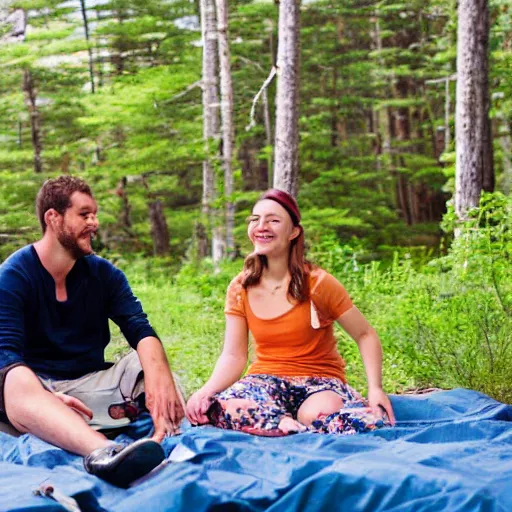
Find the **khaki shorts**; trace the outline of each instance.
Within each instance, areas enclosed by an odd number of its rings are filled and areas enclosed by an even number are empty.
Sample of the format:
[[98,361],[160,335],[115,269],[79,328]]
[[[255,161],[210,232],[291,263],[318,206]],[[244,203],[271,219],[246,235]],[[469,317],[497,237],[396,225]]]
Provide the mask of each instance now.
[[[108,412],[109,406],[113,404],[134,400],[144,392],[144,385],[142,369],[139,358],[136,352],[133,350],[108,369],[87,374],[77,379],[67,380],[47,379],[38,375],[44,387],[50,391],[63,393],[78,398],[93,411],[93,418],[88,422],[91,427],[97,430],[104,429],[113,429],[123,427],[130,423],[130,419],[126,418],[116,419],[111,418]],[[0,422],[0,431],[14,434],[19,433],[8,423]],[[3,385],[0,391],[3,396]]]

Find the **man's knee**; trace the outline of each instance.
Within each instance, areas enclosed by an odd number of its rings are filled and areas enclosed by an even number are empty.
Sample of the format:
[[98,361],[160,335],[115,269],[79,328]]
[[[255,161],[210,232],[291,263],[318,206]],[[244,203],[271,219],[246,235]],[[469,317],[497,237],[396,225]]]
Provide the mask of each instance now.
[[[40,380],[32,370],[26,366],[21,365],[13,368],[6,374],[4,384],[4,399],[7,397],[22,395],[30,391],[39,390],[43,392],[44,388]],[[10,401],[8,397],[6,401]]]
[[20,432],[26,432],[27,430],[21,420],[26,412],[27,407],[32,407],[38,403],[38,394],[47,392],[38,378],[32,370],[26,366],[21,365],[13,368],[5,375],[3,386],[3,409],[11,424]]

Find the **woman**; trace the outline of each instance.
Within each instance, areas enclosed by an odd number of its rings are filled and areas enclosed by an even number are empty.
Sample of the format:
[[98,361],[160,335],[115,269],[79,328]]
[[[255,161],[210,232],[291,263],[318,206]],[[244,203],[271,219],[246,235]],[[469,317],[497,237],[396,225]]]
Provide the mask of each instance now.
[[[349,434],[395,423],[392,407],[381,385],[382,349],[377,334],[353,303],[343,287],[332,275],[304,260],[304,235],[299,208],[294,198],[285,192],[271,188],[255,204],[248,225],[248,235],[254,246],[254,252],[246,258],[243,271],[229,284],[226,302],[226,330],[223,350],[209,381],[187,401],[187,414],[192,424],[210,423],[218,427],[239,430],[259,435],[278,436],[300,431],[343,433]],[[368,382],[368,401],[347,385],[344,372],[345,363],[337,351],[332,324],[338,322],[357,343],[365,366]],[[250,366],[245,377],[239,380],[248,360],[248,330],[253,335],[256,359]]]

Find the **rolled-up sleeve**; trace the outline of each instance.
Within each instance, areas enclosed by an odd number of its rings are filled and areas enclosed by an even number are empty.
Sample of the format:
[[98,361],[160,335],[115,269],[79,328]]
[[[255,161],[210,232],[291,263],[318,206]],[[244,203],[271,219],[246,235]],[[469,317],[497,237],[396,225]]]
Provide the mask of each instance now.
[[109,280],[109,317],[118,325],[131,347],[135,349],[140,341],[149,336],[158,337],[156,333],[150,324],[139,300],[133,293],[126,277],[122,271],[113,266]]

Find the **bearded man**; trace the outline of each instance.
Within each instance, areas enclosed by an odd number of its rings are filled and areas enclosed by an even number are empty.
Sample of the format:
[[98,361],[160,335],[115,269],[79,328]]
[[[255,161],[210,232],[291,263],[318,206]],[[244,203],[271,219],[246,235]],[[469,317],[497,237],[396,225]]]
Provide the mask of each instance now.
[[[122,272],[106,260],[93,254],[92,241],[98,229],[97,205],[89,185],[80,178],[62,176],[45,182],[37,195],[36,210],[43,232],[40,240],[15,252],[0,267],[0,421],[14,432],[29,433],[66,450],[83,456],[86,470],[117,486],[126,487],[155,468],[166,457],[160,443],[164,436],[176,433],[184,412],[183,401],[170,370],[163,347]],[[142,405],[144,397],[155,426],[153,439],[143,439],[126,446],[109,441],[99,430],[127,425],[129,416]],[[109,318],[117,324],[134,350],[114,365],[105,362],[104,351],[110,340]]]

